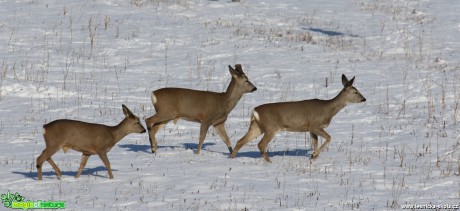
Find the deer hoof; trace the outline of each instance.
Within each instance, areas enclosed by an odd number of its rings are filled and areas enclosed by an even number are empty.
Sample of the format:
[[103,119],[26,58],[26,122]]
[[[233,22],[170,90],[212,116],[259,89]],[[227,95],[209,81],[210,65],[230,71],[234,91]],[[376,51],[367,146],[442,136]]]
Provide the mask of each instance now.
[[231,155],[233,152],[233,150],[231,146],[229,147],[228,148],[228,149]]
[[266,162],[272,163],[272,162],[269,157],[267,153],[262,153],[262,156]]

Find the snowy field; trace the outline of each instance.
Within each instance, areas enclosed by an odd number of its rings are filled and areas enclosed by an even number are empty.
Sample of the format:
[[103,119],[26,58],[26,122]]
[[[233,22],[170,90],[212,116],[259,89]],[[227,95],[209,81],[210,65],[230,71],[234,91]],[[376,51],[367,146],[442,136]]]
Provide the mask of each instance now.
[[[17,193],[32,201],[65,201],[68,210],[332,210],[338,209],[377,210],[401,209],[406,205],[459,205],[460,193],[460,35],[460,4],[450,0],[345,0],[322,1],[276,0],[230,2],[226,0],[96,0],[0,1],[0,183],[0,194]],[[261,158],[257,145],[260,137],[242,148],[235,159],[230,159],[227,148],[214,129],[210,128],[201,154],[195,154],[199,133],[199,124],[180,120],[175,126],[172,122],[157,134],[159,147],[156,154],[151,153],[147,133],[129,135],[112,148],[108,155],[115,179],[111,180],[99,156],[91,156],[80,179],[74,178],[79,166],[81,153],[74,151],[56,153],[52,158],[64,173],[60,181],[47,161],[43,166],[43,180],[38,182],[35,160],[45,147],[41,126],[56,119],[67,118],[116,126],[124,118],[120,104],[126,105],[143,120],[156,113],[150,101],[150,91],[164,87],[180,87],[223,92],[230,81],[228,66],[241,63],[248,77],[259,88],[256,92],[245,94],[228,118],[226,128],[233,145],[247,132],[252,107],[265,103],[315,98],[330,99],[342,89],[340,75],[356,76],[354,84],[367,99],[365,103],[349,105],[338,114],[326,130],[333,137],[329,147],[314,160],[310,160],[312,149],[308,133],[281,133],[267,146],[273,163],[267,163]]]

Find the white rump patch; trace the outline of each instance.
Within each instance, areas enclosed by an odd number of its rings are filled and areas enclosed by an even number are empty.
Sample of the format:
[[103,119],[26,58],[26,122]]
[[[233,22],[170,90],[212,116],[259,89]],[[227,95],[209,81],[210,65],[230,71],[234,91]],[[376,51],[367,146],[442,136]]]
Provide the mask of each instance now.
[[152,104],[155,105],[157,102],[157,98],[155,96],[153,91],[151,95]]
[[46,129],[44,127],[43,129],[43,135],[47,134],[46,133]]
[[259,114],[254,110],[253,109],[253,114],[252,114],[255,119],[255,120],[259,121]]

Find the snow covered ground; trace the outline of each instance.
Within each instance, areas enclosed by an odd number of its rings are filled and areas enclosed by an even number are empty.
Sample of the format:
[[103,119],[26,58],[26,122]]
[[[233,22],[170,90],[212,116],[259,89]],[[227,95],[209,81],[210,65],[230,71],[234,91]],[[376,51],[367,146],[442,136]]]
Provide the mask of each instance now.
[[[65,201],[68,210],[271,210],[398,209],[405,205],[458,205],[460,196],[460,130],[458,125],[460,116],[460,4],[446,0],[375,1],[371,0],[321,1],[274,0],[230,2],[226,0],[164,0],[44,1],[0,1],[0,182],[0,194],[19,193],[28,200]],[[246,133],[252,108],[263,103],[314,98],[330,99],[342,89],[340,75],[356,76],[355,85],[367,99],[365,103],[349,105],[338,114],[326,130],[332,137],[331,145],[315,160],[310,160],[311,148],[309,135],[305,133],[281,133],[268,145],[272,164],[261,159],[257,146],[260,137],[243,147],[235,159],[230,159],[227,148],[215,131],[210,129],[201,155],[193,154],[198,142],[199,124],[183,121],[168,125],[158,133],[159,147],[157,154],[151,153],[147,134],[131,134],[114,146],[108,154],[115,178],[111,181],[103,164],[97,156],[91,156],[82,177],[75,179],[81,154],[74,151],[56,153],[53,158],[64,173],[59,181],[48,162],[43,165],[44,180],[38,182],[35,160],[45,146],[42,134],[42,125],[55,119],[64,118],[114,125],[123,119],[121,104],[125,104],[142,119],[155,113],[148,94],[154,89],[170,86],[222,92],[231,80],[227,66],[241,63],[249,78],[259,89],[255,92],[244,95],[227,120],[226,127],[233,145]]]

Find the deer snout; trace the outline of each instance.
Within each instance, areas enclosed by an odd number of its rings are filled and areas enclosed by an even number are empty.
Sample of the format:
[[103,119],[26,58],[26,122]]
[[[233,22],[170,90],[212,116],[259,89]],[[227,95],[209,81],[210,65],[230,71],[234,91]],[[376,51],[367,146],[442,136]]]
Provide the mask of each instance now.
[[257,88],[255,87],[250,91],[253,92],[257,90]]
[[139,122],[139,126],[138,124],[139,127],[137,128],[141,130],[137,132],[140,133],[145,133],[146,131],[145,127],[143,127]]
[[364,99],[360,102],[366,102],[366,98],[362,98]]

